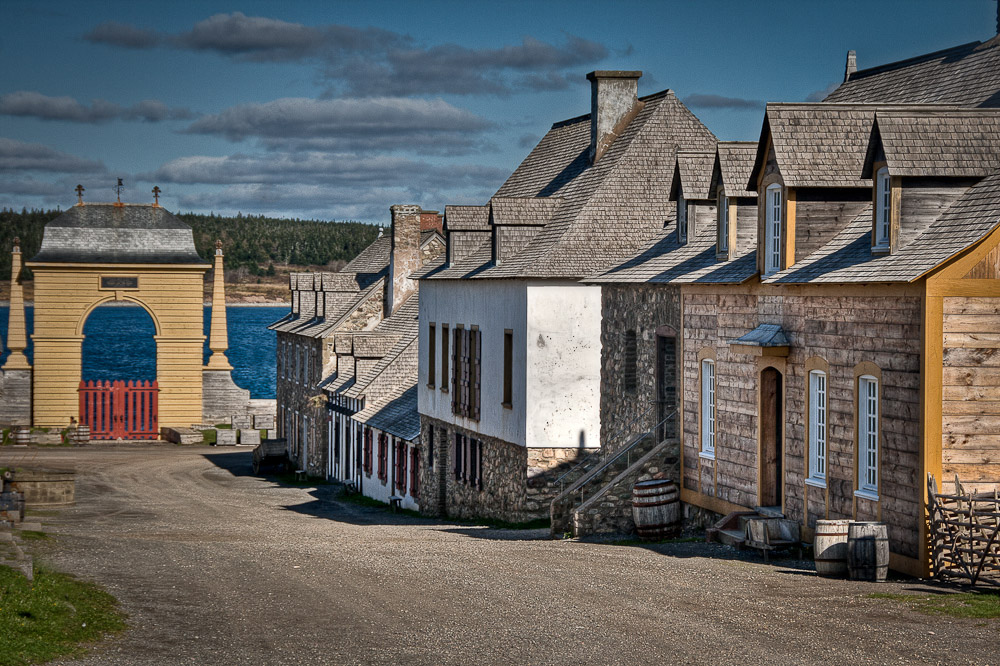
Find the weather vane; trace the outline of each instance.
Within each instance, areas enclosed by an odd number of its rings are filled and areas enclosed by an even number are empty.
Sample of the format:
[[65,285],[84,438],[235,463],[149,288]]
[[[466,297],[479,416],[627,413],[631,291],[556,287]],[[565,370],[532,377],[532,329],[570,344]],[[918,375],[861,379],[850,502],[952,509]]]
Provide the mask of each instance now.
[[120,194],[123,189],[124,189],[123,178],[117,178],[117,185],[113,188],[116,192],[117,198],[117,203],[121,205]]
[[158,206],[158,199],[161,192],[160,188],[158,186],[154,186],[152,190],[152,194],[154,195],[154,206]]
[[81,184],[78,184],[75,189],[78,197],[78,205],[83,205],[82,195],[85,189]]

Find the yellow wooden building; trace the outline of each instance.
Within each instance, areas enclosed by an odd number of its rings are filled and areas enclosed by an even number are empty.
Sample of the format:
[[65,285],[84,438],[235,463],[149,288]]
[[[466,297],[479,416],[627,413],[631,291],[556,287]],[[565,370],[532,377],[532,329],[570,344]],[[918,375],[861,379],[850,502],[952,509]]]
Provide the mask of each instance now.
[[[204,366],[204,321],[203,286],[206,272],[213,267],[197,255],[191,228],[157,204],[85,203],[81,201],[46,226],[39,253],[25,264],[33,271],[35,288],[32,368],[17,349],[16,362],[32,372],[31,424],[41,427],[66,426],[72,418],[87,422],[81,411],[81,360],[85,322],[97,307],[112,302],[126,302],[140,306],[149,314],[155,328],[158,423],[153,419],[153,431],[163,427],[186,427],[203,422],[206,413],[203,386],[207,383],[235,388],[245,410],[248,393],[231,385],[230,366],[224,355],[227,343],[225,307],[213,308],[211,343],[212,357]],[[221,247],[215,257],[215,302],[225,304]],[[218,374],[226,375],[219,383]]]

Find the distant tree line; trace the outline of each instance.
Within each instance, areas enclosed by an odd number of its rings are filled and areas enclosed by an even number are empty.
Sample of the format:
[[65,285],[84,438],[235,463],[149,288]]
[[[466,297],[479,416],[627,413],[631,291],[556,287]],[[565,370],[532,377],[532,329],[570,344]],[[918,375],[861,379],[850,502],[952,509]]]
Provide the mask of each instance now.
[[[222,240],[227,269],[244,269],[251,275],[275,274],[274,264],[286,264],[294,266],[325,266],[338,267],[349,261],[375,240],[379,231],[375,226],[358,222],[344,222],[274,218],[262,216],[226,216],[188,213],[176,215],[192,228],[196,248],[202,258],[211,261],[217,239]],[[25,260],[33,257],[39,250],[45,225],[62,214],[61,210],[23,209],[19,212],[5,208],[0,210],[0,279],[9,279],[11,261],[10,252],[14,238],[19,236]]]

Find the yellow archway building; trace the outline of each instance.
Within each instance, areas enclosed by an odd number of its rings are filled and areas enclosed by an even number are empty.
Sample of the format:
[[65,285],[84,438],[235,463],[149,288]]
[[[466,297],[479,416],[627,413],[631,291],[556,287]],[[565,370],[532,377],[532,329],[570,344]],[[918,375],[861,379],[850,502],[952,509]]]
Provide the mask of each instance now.
[[[158,205],[79,203],[46,226],[40,252],[26,264],[34,272],[34,295],[32,423],[39,427],[64,426],[73,418],[79,418],[79,390],[84,323],[95,308],[111,301],[128,301],[142,306],[154,321],[160,427],[188,427],[203,420],[203,317],[203,280],[211,265],[197,256],[191,228]],[[213,336],[211,348],[221,360],[225,346],[225,324],[223,320],[220,345]],[[221,284],[221,251],[218,251],[216,281]]]

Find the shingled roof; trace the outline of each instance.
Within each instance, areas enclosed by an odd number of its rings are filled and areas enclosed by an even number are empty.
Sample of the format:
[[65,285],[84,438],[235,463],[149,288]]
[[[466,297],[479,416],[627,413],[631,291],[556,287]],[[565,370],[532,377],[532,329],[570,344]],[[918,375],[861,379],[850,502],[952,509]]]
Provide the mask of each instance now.
[[872,211],[870,205],[827,244],[790,268],[761,280],[766,283],[912,282],[979,242],[1000,224],[1000,173],[995,173],[966,190],[932,223],[892,254],[878,255],[871,252]]
[[719,262],[716,256],[716,230],[714,225],[700,231],[697,236],[684,244],[680,244],[673,230],[663,230],[660,235],[632,257],[618,265],[586,279],[586,283],[641,283],[660,284],[705,283],[740,284],[757,274],[756,253],[753,249],[729,261]]
[[445,224],[448,231],[457,230],[461,231],[466,230],[476,231],[489,229],[489,219],[490,211],[489,206],[451,205],[445,205]]
[[877,149],[881,147],[890,173],[894,176],[982,177],[996,171],[1000,166],[1000,109],[937,110],[906,109],[902,110],[879,110],[876,115],[862,175],[871,178]]
[[30,262],[37,263],[165,264],[207,264],[197,254],[191,228],[159,205],[104,203],[88,203],[74,206],[45,226],[40,251]]
[[758,144],[754,142],[718,142],[713,173],[713,179],[709,194],[710,200],[716,197],[716,189],[721,182],[727,196],[757,197],[757,192],[747,188],[754,165]]
[[678,187],[682,192],[686,200],[704,200],[709,198],[709,193],[712,173],[716,151],[684,151],[678,150],[676,154],[676,165],[671,184],[670,197],[672,201],[676,201],[678,197]]
[[580,278],[627,258],[663,228],[664,222],[674,217],[674,206],[667,197],[677,147],[692,150],[714,150],[716,138],[669,90],[639,99],[642,107],[596,163],[590,162],[591,122],[589,114],[555,124],[495,194],[499,198],[559,198],[563,200],[551,218],[522,251],[498,265],[493,264],[487,241],[479,250],[445,268],[440,263],[435,270],[425,271],[422,277],[432,279],[536,277]]
[[849,103],[945,103],[981,107],[1000,107],[1000,34],[985,42],[974,42],[897,62],[854,72],[842,85],[825,98],[824,102]]

